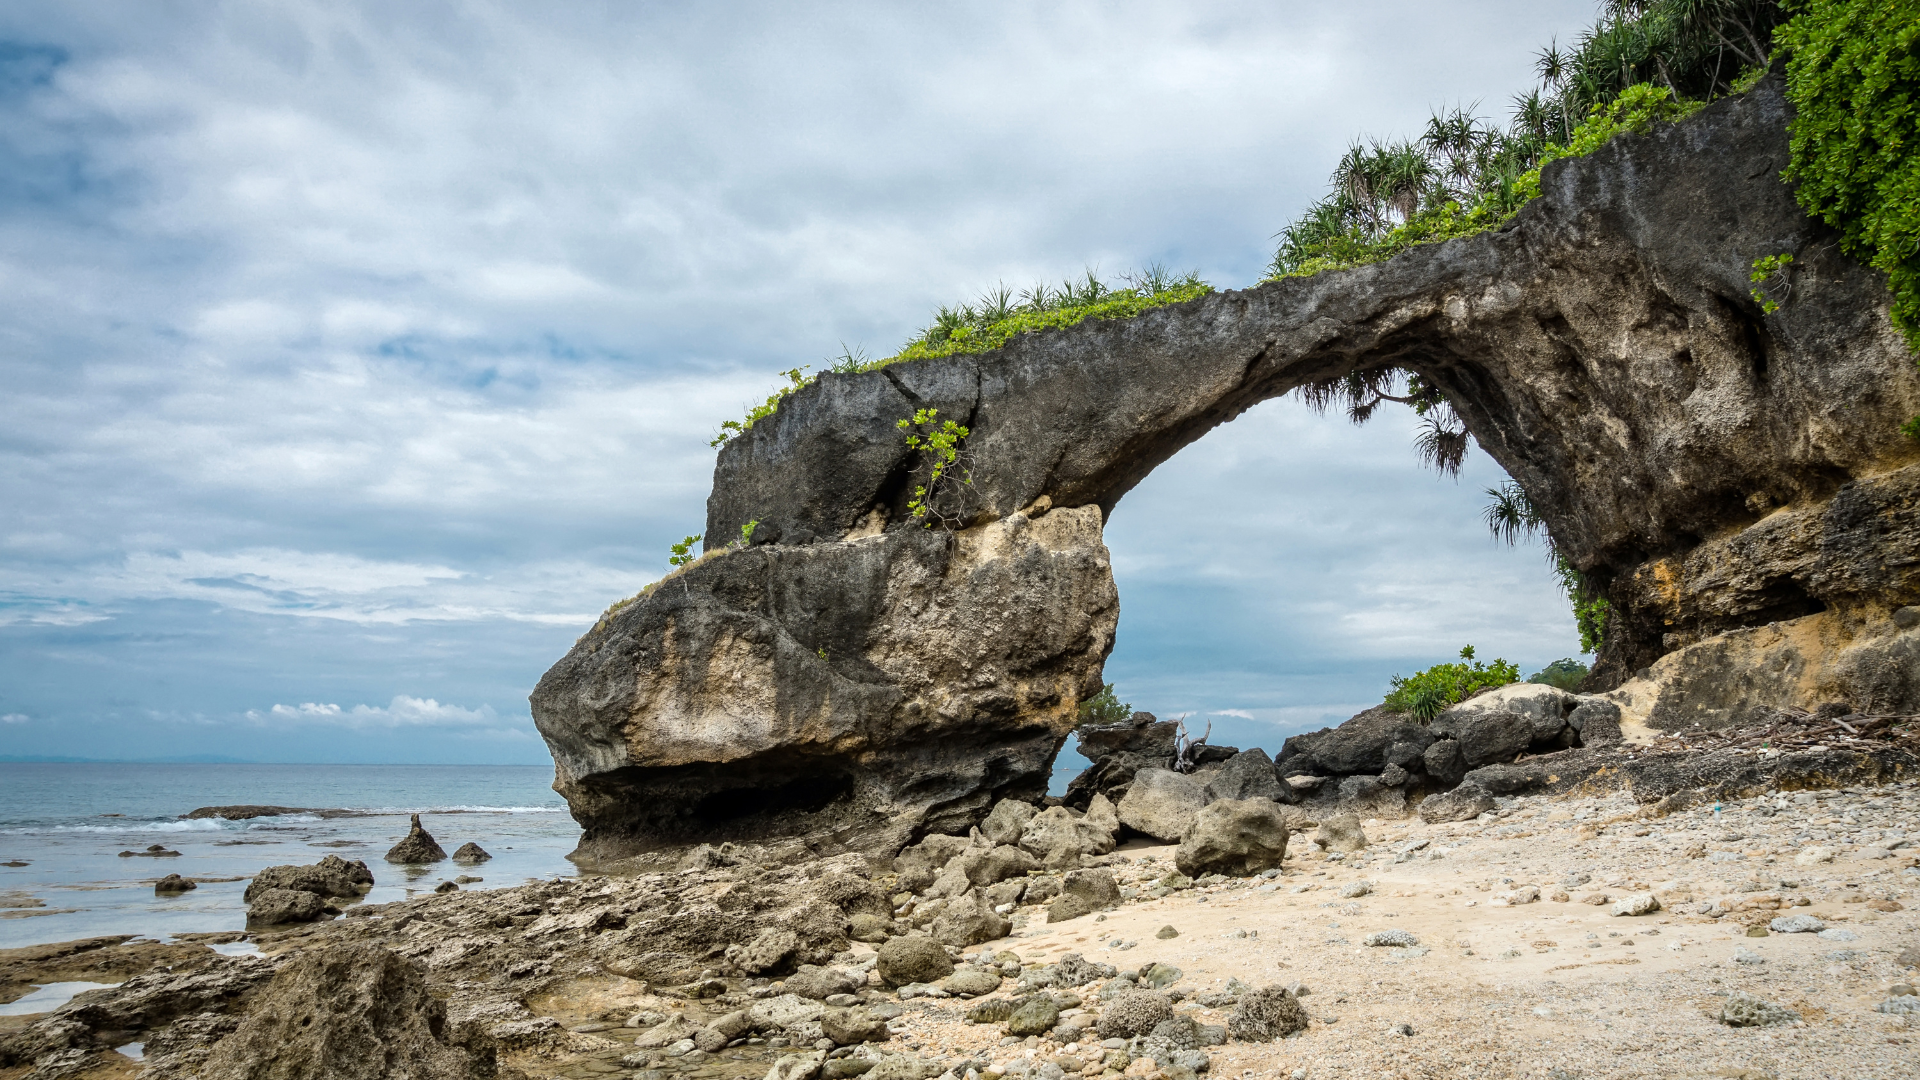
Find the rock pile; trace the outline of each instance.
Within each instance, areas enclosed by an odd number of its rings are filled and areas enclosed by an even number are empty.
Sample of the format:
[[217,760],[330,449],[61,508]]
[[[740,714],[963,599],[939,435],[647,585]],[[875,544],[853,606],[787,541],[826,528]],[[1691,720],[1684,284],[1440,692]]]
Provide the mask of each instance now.
[[374,877],[363,861],[349,862],[330,854],[316,864],[271,866],[261,871],[249,884],[243,895],[248,906],[249,925],[270,926],[313,921],[330,914],[339,914],[341,909],[333,901],[358,899],[366,894],[374,884]]

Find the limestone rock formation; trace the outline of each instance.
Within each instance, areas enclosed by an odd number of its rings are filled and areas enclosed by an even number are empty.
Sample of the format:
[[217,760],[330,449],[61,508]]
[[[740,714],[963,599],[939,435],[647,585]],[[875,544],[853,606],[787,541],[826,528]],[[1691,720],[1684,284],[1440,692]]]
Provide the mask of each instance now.
[[582,854],[613,856],[693,839],[818,834],[845,848],[896,848],[911,829],[971,824],[999,797],[1036,799],[1043,794],[1052,758],[1077,718],[1077,702],[1097,691],[1100,666],[1110,648],[1118,610],[1097,507],[1013,516],[959,534],[911,526],[844,543],[762,547],[711,556],[682,570],[610,616],[544,677],[533,696],[535,718],[556,757],[559,789],[583,825]]
[[445,852],[430,834],[424,828],[418,814],[412,814],[409,834],[387,852],[385,858],[389,863],[419,865],[445,860],[447,856]]
[[1171,768],[1174,759],[1178,729],[1177,722],[1158,722],[1151,712],[1134,712],[1127,722],[1107,725],[1084,725],[1076,731],[1078,752],[1094,764],[1070,782],[1064,801],[1071,807],[1085,808],[1094,794],[1100,794],[1117,803],[1123,797],[1135,774],[1142,768]]
[[1177,842],[1183,837],[1206,801],[1203,785],[1191,777],[1165,769],[1143,769],[1137,774],[1117,809],[1120,822],[1129,829],[1166,842]]
[[291,1080],[322,1075],[343,1080],[378,1080],[403,1076],[421,1080],[465,1080],[496,1075],[491,1045],[461,1046],[451,1041],[445,1006],[428,992],[422,967],[378,946],[351,944],[302,954],[278,972],[237,1030],[215,1046],[197,1075],[210,1080]]
[[475,842],[467,842],[457,849],[452,856],[453,861],[465,864],[476,864],[490,860],[492,856]]
[[[1752,91],[1542,170],[1542,194],[1499,230],[1410,250],[1383,263],[1228,291],[1127,319],[1020,336],[1000,350],[820,377],[720,451],[704,534],[714,546],[757,521],[747,550],[714,551],[606,615],[539,684],[532,710],[558,764],[556,784],[585,828],[581,854],[615,856],[682,841],[798,834],[817,850],[892,850],[922,831],[965,831],[1001,797],[1036,798],[1080,702],[1096,692],[1118,612],[1100,526],[1125,493],[1165,459],[1253,405],[1318,380],[1388,366],[1412,370],[1449,397],[1481,447],[1526,489],[1562,552],[1606,594],[1613,611],[1588,690],[1614,690],[1625,716],[1663,727],[1738,720],[1754,706],[1842,701],[1883,711],[1920,711],[1920,629],[1894,616],[1920,597],[1920,449],[1896,429],[1920,409],[1920,375],[1888,319],[1884,280],[1845,256],[1784,186],[1786,103],[1774,77]],[[1341,776],[1319,796],[1398,808],[1476,768],[1504,768],[1554,724],[1564,752],[1581,753],[1568,713],[1537,716],[1517,707],[1358,747],[1325,738],[1308,757],[1280,755],[1281,777]],[[966,423],[973,482],[952,508],[953,531],[923,528],[904,505],[927,465],[893,426],[920,407]],[[1752,260],[1769,252],[1794,254],[1791,302],[1765,314],[1748,294]],[[1141,769],[1116,753],[1068,801],[1137,786]],[[1375,716],[1379,729],[1401,734],[1404,720]],[[1128,724],[1116,746],[1145,735]]]

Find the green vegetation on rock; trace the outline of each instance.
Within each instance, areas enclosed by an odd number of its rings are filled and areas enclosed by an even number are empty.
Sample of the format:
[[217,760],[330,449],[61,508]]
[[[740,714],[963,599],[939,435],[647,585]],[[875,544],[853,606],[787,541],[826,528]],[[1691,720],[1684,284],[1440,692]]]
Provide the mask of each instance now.
[[1571,692],[1577,691],[1590,670],[1588,665],[1571,658],[1563,658],[1548,665],[1541,671],[1527,678],[1528,683],[1549,685],[1559,689]]
[[[1920,0],[1795,0],[1788,6],[1794,16],[1777,33],[1786,56],[1787,96],[1796,109],[1790,128],[1791,162],[1786,173],[1803,208],[1839,231],[1843,250],[1887,274],[1892,297],[1891,318],[1913,349],[1920,352]],[[1908,435],[1920,439],[1920,416],[1901,428]]]
[[1438,664],[1405,677],[1396,675],[1391,680],[1391,690],[1382,703],[1391,711],[1409,714],[1424,722],[1430,721],[1451,706],[1483,690],[1501,687],[1519,680],[1519,669],[1515,665],[1497,657],[1490,665],[1475,661],[1475,649],[1469,645],[1460,651],[1460,662]]

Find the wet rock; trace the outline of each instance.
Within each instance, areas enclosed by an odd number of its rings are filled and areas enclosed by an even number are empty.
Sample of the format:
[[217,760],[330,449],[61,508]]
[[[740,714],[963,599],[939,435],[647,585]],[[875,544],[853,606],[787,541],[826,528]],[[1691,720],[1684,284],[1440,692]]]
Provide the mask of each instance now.
[[1266,1042],[1302,1031],[1308,1026],[1307,1014],[1293,993],[1280,986],[1270,986],[1242,995],[1228,1021],[1227,1032],[1233,1038],[1249,1041]]
[[1731,1027],[1746,1027],[1771,1026],[1792,1023],[1802,1018],[1797,1012],[1771,1003],[1747,993],[1737,991],[1728,995],[1721,1007],[1718,1017],[1721,1023]]
[[1021,1037],[1032,1035],[1040,1035],[1052,1030],[1058,1024],[1060,1009],[1048,995],[1037,994],[1017,1006],[1010,1015],[1007,1022],[1007,1030],[1010,1035]]
[[1288,829],[1276,803],[1268,798],[1215,800],[1199,811],[1176,852],[1175,862],[1181,872],[1195,877],[1208,873],[1247,877],[1281,865],[1286,853]]
[[953,973],[955,965],[943,947],[930,937],[911,935],[891,939],[879,948],[875,969],[889,986],[896,987],[913,983],[934,983]]
[[820,1002],[790,992],[754,1002],[747,1010],[749,1020],[754,1030],[779,1033],[819,1020],[829,1008]]
[[235,1031],[215,1046],[198,1074],[205,1080],[298,1080],[323,1075],[332,1080],[380,1080],[400,1076],[434,1080],[492,1077],[496,1072],[491,1040],[473,1038],[457,1043],[446,1021],[445,1006],[427,991],[424,968],[375,945],[344,943],[298,956],[276,974]]
[[674,1014],[667,1019],[645,1030],[635,1038],[634,1046],[643,1049],[661,1049],[694,1037],[702,1028],[682,1014]]
[[1313,845],[1324,850],[1347,853],[1362,850],[1368,846],[1368,840],[1357,816],[1351,813],[1342,813],[1329,816],[1321,822],[1312,840]]
[[1111,871],[1101,868],[1072,871],[1067,875],[1061,885],[1061,893],[1049,906],[1048,923],[1065,921],[1116,906],[1120,900],[1119,890]]
[[1167,843],[1178,843],[1207,801],[1202,785],[1190,777],[1163,768],[1147,768],[1139,771],[1117,807],[1118,818],[1124,827]]
[[182,854],[178,851],[165,848],[164,845],[154,844],[141,851],[124,850],[118,853],[119,857],[177,857]]
[[197,883],[178,874],[170,874],[155,883],[154,889],[155,895],[177,895],[197,889]]
[[825,1050],[781,1055],[767,1073],[765,1080],[815,1080],[819,1077],[826,1062]]
[[356,860],[351,862],[330,854],[313,865],[278,865],[265,868],[251,881],[242,897],[249,902],[262,892],[272,889],[306,891],[324,898],[355,898],[365,895],[375,883],[374,877],[364,862]]
[[406,865],[422,865],[445,860],[447,855],[430,834],[422,827],[419,814],[412,814],[409,834],[387,852],[385,857],[387,862]]
[[271,926],[316,921],[324,915],[325,901],[315,893],[299,890],[271,888],[257,892],[249,903],[247,918],[249,925]]
[[1118,1038],[1127,1039],[1147,1035],[1161,1022],[1174,1017],[1172,1003],[1162,994],[1136,990],[1121,993],[1110,999],[1101,1014],[1097,1032],[1104,1039]]
[[453,861],[465,864],[475,864],[490,860],[492,856],[476,843],[470,841],[458,848],[451,857]]

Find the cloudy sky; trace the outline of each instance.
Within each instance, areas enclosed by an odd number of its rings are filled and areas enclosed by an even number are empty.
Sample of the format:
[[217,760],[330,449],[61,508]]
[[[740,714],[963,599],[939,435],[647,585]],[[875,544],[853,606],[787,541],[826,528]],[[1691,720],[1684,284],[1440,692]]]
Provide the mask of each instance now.
[[[1533,49],[1590,21],[1591,0],[1320,4],[906,4],[106,3],[18,0],[0,10],[0,754],[135,758],[214,754],[259,761],[546,762],[524,698],[538,676],[606,606],[663,573],[670,542],[701,527],[717,425],[772,389],[777,371],[856,347],[884,356],[947,303],[994,285],[1163,263],[1233,288],[1258,280],[1275,232],[1314,197],[1350,137],[1414,134],[1431,108],[1478,100],[1493,115],[1530,82]],[[1417,467],[1405,417],[1356,428],[1284,400],[1263,405],[1184,452],[1122,501],[1108,527],[1124,612],[1108,675],[1134,706],[1215,723],[1216,741],[1269,745],[1377,702],[1391,675],[1449,657],[1467,642],[1533,669],[1578,649],[1572,623],[1536,549],[1496,546],[1477,517],[1498,468],[1477,455],[1457,484]]]

